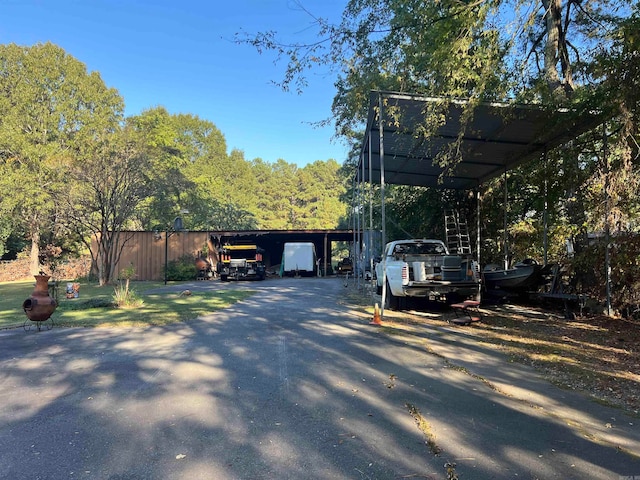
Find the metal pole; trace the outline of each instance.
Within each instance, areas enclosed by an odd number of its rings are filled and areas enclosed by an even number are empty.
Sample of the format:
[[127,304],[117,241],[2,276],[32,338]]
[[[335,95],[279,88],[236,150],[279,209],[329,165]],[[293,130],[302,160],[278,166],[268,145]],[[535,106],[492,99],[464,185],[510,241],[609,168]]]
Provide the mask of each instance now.
[[481,258],[481,200],[481,196],[480,187],[478,184],[477,197],[477,217],[476,221],[477,233],[476,237],[477,255],[476,254],[478,266],[480,266]]
[[543,239],[544,265],[547,265],[548,261],[548,160],[547,151],[545,147],[544,156],[544,173],[545,171],[544,180],[544,204],[543,221],[544,227]]
[[382,249],[383,247],[382,270],[383,274],[382,281],[382,295],[381,316],[384,316],[384,306],[386,299],[387,292],[386,271],[386,255],[384,255],[384,250],[386,246],[386,223],[385,200],[385,186],[384,163],[384,136],[383,113],[383,104],[382,95],[379,91],[378,97],[379,103],[379,110],[378,114],[379,118],[379,145],[380,179],[381,209]]
[[326,277],[327,275],[327,267],[328,247],[328,233],[325,233],[324,238],[324,275],[322,276]]
[[606,130],[606,121],[603,125],[603,158],[605,165],[605,184],[604,188],[605,200],[605,258],[606,280],[606,301],[607,315],[612,316],[611,295],[611,272],[610,249],[610,201],[611,201],[609,192],[610,186],[610,173],[608,159],[608,138]]
[[476,255],[478,272],[477,272],[480,277],[480,281],[478,287],[477,300],[481,301],[482,278],[481,275],[481,222],[481,198],[480,185],[478,185],[477,190],[477,206],[476,210],[477,214],[476,225],[477,229],[476,238],[476,243],[477,253]]
[[369,145],[369,153],[368,157],[369,169],[369,239],[370,253],[369,257],[370,261],[370,266],[372,277],[373,279],[374,268],[374,264],[372,252],[373,232],[373,192],[372,169],[372,163],[371,140],[370,134],[368,139]]
[[360,248],[362,237],[360,228],[361,224],[360,208],[361,204],[360,195],[361,181],[360,176],[358,171],[357,173],[356,180],[357,184],[356,193],[356,225],[357,241],[355,247],[355,265],[354,274],[356,278],[355,282],[358,290],[360,286],[360,279],[359,270],[362,266],[361,261],[361,255]]
[[165,230],[165,252],[164,273],[164,285],[167,285],[168,269],[168,242],[169,232],[167,227]]
[[507,176],[507,172],[505,167],[504,178],[504,204],[503,233],[503,239],[504,261],[504,269],[507,270],[508,268],[508,257],[509,251],[508,251],[507,228],[507,217],[508,199]]
[[[356,255],[357,238],[356,225],[356,205],[357,201],[356,196],[356,184],[357,178],[356,178],[353,185],[352,200],[351,210],[352,222],[353,238],[352,242],[351,255],[349,255],[353,257],[353,261],[354,273],[357,266],[356,263],[357,256]],[[348,274],[346,278],[348,279]]]
[[360,224],[362,227],[362,245],[365,247],[362,251],[362,280],[363,286],[366,285],[365,278],[366,267],[369,262],[369,240],[366,234],[367,228],[367,224],[365,215],[364,200],[365,195],[364,192],[364,159],[361,154],[360,159],[361,164],[362,162],[362,176],[360,179],[360,205],[362,209],[362,223]]

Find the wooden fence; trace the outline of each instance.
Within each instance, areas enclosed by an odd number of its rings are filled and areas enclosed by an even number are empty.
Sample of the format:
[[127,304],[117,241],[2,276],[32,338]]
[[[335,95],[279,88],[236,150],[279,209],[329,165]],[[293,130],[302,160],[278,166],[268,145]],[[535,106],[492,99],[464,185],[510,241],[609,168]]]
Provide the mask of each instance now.
[[198,255],[206,248],[209,232],[162,232],[123,232],[121,237],[125,243],[121,256],[115,271],[119,272],[123,268],[133,265],[136,273],[135,280],[163,280],[165,264],[186,255]]

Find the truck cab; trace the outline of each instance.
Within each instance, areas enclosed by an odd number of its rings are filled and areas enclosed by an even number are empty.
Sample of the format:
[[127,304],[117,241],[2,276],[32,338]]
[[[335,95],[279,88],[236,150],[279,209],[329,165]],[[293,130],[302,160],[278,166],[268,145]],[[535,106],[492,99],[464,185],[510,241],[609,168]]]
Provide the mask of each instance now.
[[264,250],[256,245],[249,244],[247,245],[226,245],[219,249],[219,260],[217,266],[217,272],[220,277],[221,281],[238,280],[264,280],[266,276],[266,269],[263,260]]

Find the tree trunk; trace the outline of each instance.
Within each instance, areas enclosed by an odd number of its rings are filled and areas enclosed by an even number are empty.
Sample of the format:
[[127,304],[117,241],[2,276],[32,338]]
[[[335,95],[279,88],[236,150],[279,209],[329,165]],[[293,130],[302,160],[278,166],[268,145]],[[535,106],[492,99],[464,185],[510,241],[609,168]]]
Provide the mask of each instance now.
[[[573,92],[575,88],[573,81],[572,68],[570,61],[567,45],[566,32],[562,22],[562,0],[541,0],[545,10],[545,26],[547,37],[544,53],[544,57],[545,77],[550,90],[554,95],[570,96]],[[561,72],[558,71],[558,62],[561,67]]]
[[31,234],[31,240],[30,263],[30,272],[32,275],[36,275],[40,272],[41,268],[39,256],[40,256],[39,246],[40,236],[40,231],[36,228]]
[[561,86],[560,76],[557,68],[560,37],[561,21],[561,0],[542,0],[545,11],[545,27],[547,35],[544,58],[545,76],[551,91],[556,92]]

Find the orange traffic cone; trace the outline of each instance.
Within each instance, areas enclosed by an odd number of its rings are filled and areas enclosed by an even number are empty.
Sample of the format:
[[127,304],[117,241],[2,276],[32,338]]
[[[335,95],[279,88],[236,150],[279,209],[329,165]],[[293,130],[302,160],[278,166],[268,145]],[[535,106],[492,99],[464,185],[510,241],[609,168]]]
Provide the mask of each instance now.
[[382,325],[380,313],[379,308],[377,303],[376,302],[374,309],[374,314],[373,319],[370,323],[370,325]]

